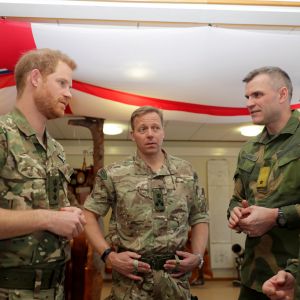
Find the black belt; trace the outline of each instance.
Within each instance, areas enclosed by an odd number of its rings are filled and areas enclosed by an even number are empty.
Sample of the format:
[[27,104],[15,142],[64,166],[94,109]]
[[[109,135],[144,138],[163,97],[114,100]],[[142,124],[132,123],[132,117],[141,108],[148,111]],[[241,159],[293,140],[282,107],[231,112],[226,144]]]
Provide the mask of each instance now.
[[[148,264],[151,266],[151,269],[158,270],[164,270],[164,267],[163,267],[167,260],[175,259],[175,254],[171,254],[167,253],[165,254],[154,254],[150,256],[141,254],[141,258],[139,260]],[[118,250],[118,252],[132,251],[133,250],[128,250],[124,248],[119,247]]]
[[0,268],[0,288],[12,289],[16,289],[35,290],[35,284],[38,283],[37,278],[37,272],[41,271],[41,284],[40,289],[43,290],[54,288],[57,284],[61,282],[64,271],[64,267],[60,266],[54,269],[24,268]]
[[149,264],[151,267],[151,269],[158,270],[164,270],[164,267],[163,267],[167,260],[175,259],[175,255],[173,254],[167,254],[163,255],[154,255],[150,257],[144,257],[142,256],[139,260]]

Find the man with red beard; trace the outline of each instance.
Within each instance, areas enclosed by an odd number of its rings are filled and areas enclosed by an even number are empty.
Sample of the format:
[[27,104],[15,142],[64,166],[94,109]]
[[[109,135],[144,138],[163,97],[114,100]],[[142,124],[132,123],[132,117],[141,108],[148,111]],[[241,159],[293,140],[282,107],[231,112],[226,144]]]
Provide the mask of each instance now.
[[66,55],[58,51],[47,49],[40,49],[25,53],[16,64],[15,75],[17,94],[16,107],[8,114],[0,117],[0,293],[0,299],[47,299],[60,300],[64,298],[63,291],[64,267],[70,255],[69,240],[81,233],[85,224],[85,219],[80,208],[70,207],[67,198],[67,185],[73,171],[65,160],[65,156],[62,146],[50,136],[46,129],[46,121],[53,118],[62,117],[71,97],[72,72],[76,67],[75,62]]

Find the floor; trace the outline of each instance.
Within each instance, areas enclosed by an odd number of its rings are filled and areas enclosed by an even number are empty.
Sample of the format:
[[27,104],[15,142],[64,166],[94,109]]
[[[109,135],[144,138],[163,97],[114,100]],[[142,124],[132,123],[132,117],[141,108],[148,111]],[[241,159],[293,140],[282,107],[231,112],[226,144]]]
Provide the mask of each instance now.
[[[232,285],[232,281],[222,280],[207,280],[204,285],[198,286],[192,286],[191,290],[193,296],[198,296],[198,300],[218,300],[222,299],[227,300],[236,300],[238,296],[239,292],[239,288]],[[109,295],[110,290],[111,286],[111,283],[105,280],[102,291],[101,300],[105,299],[105,297]]]

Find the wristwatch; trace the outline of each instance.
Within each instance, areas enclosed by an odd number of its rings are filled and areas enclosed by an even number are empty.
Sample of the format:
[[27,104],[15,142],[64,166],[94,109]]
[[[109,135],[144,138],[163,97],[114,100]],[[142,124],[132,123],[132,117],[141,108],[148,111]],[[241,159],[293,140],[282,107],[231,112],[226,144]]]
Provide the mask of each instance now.
[[200,269],[201,269],[204,263],[204,261],[203,256],[199,253],[195,254],[193,254],[197,256],[199,260],[198,267]]
[[284,214],[284,213],[280,207],[278,210],[278,215],[276,221],[276,222],[278,226],[278,227],[283,228],[286,226],[287,222],[287,220]]
[[101,256],[102,261],[105,263],[107,257],[112,251],[113,253],[113,249],[112,248],[109,248],[105,249]]

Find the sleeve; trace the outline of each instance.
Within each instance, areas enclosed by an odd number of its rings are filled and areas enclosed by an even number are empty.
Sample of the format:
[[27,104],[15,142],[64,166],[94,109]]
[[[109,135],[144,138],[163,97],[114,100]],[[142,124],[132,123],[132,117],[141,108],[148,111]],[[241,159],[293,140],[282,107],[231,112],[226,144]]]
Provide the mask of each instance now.
[[87,198],[84,204],[84,208],[95,213],[100,216],[105,216],[109,210],[110,207],[112,207],[114,198],[115,198],[115,193],[112,178],[108,173],[107,169],[103,168],[97,172],[93,189],[91,193]]
[[0,168],[1,170],[4,166],[6,162],[7,156],[7,147],[8,149],[7,141],[5,133],[1,127],[0,130]]
[[285,271],[290,272],[296,279],[297,275],[297,274],[299,266],[299,259],[289,259],[287,262],[287,267],[286,265]]
[[237,167],[237,168],[234,175],[234,191],[229,203],[229,207],[227,211],[227,219],[229,219],[231,210],[235,207],[237,206],[241,206],[241,204],[242,200],[246,198],[245,196],[245,192],[244,185],[242,181],[242,179],[239,173],[239,169],[240,155],[239,157]]
[[191,208],[191,212],[189,219],[189,225],[192,226],[198,223],[208,223],[209,221],[208,207],[207,202],[207,197],[206,199],[204,188],[200,187],[198,176],[196,172],[194,172],[193,195],[193,204]]
[[294,205],[282,206],[281,208],[286,218],[287,222],[287,223],[286,227],[290,229],[297,228],[299,228],[300,226],[300,204],[296,204]]

